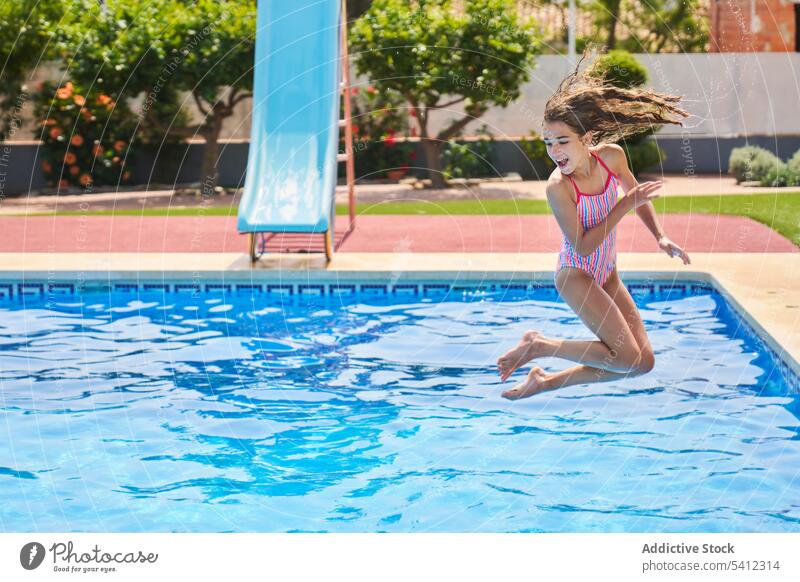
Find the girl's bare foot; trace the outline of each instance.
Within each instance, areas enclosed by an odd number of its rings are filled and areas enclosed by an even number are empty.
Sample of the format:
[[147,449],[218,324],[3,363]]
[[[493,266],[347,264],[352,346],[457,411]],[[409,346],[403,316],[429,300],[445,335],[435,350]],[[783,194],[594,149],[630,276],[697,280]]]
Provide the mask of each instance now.
[[537,340],[542,337],[537,331],[529,331],[524,333],[522,338],[517,346],[506,353],[497,360],[501,381],[505,381],[510,375],[520,367],[524,365],[538,355],[537,350]]
[[547,374],[541,367],[533,367],[529,373],[526,379],[513,388],[502,393],[503,397],[511,400],[515,400],[529,397],[549,389],[547,386]]

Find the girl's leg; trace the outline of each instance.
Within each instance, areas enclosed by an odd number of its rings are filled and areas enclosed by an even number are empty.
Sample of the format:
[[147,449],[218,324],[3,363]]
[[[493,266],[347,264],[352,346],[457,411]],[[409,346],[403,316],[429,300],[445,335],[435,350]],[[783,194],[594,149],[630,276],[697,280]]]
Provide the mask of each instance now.
[[623,315],[632,333],[641,353],[641,360],[635,372],[646,373],[652,370],[655,363],[653,350],[645,327],[638,309],[632,297],[620,278],[615,268],[603,287],[603,289],[608,293]]
[[601,368],[597,368],[583,365],[579,365],[558,372],[548,373],[539,367],[535,367],[529,372],[528,377],[513,388],[503,392],[502,397],[514,400],[528,397],[543,392],[577,384],[584,384],[609,381],[622,379],[632,375],[637,375],[636,372],[623,373],[615,372],[610,372]]
[[527,332],[521,344],[498,360],[502,381],[522,365],[536,357],[554,356],[613,372],[628,373],[637,370],[641,363],[640,349],[624,315],[607,291],[600,287],[590,275],[578,269],[564,268],[559,272],[556,283],[560,295],[586,325],[600,340],[558,340],[544,337],[536,332]]
[[632,298],[620,279],[615,269],[603,287],[624,316],[641,352],[640,364],[633,371],[626,373],[610,372],[601,368],[579,365],[556,373],[546,373],[540,368],[534,368],[525,380],[512,389],[504,392],[503,397],[514,399],[524,398],[541,392],[578,384],[616,380],[649,372],[654,364],[653,351],[639,312]]

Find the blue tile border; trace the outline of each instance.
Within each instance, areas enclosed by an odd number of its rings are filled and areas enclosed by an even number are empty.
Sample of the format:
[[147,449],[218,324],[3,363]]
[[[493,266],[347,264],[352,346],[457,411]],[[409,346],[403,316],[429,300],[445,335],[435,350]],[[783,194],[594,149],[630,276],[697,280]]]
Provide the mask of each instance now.
[[135,283],[114,283],[114,291],[139,292],[139,285]]
[[427,284],[422,285],[424,295],[428,295],[431,291],[440,293],[444,293],[448,294],[451,290],[451,284],[445,283],[431,283]]
[[348,295],[356,295],[356,284],[329,284],[329,295],[335,296]]
[[149,291],[155,291],[170,292],[170,284],[164,283],[143,283],[141,286],[142,291],[146,292]]
[[[17,287],[17,296],[22,297],[34,295],[43,296],[45,292],[45,283],[19,283]],[[32,288],[36,291],[31,291]]]
[[297,287],[298,295],[305,296],[325,296],[325,284],[298,284]]
[[59,292],[64,295],[75,295],[75,288],[74,284],[70,283],[50,283],[48,286],[48,293],[54,293]]
[[365,294],[376,295],[386,295],[388,292],[388,286],[384,284],[360,284],[360,291]]
[[231,289],[231,284],[225,284],[207,283],[205,286],[205,292],[210,293],[217,292],[230,293]]
[[269,294],[274,294],[293,295],[294,291],[293,285],[287,284],[267,284],[266,287],[266,292]]
[[395,294],[401,293],[402,294],[409,294],[414,295],[418,294],[418,290],[419,288],[417,284],[409,284],[396,284],[392,286],[392,293]]
[[[43,295],[46,291],[62,294],[80,294],[85,292],[108,291],[140,293],[146,292],[183,293],[187,291],[211,293],[224,292],[279,294],[308,297],[331,296],[353,296],[359,293],[366,295],[379,296],[403,294],[420,295],[457,293],[462,294],[519,291],[531,292],[542,291],[556,292],[555,284],[543,282],[507,282],[494,280],[458,283],[435,281],[399,282],[394,284],[351,281],[327,283],[218,283],[176,280],[169,283],[148,281],[132,282],[100,283],[88,282],[78,285],[74,283],[32,281],[20,282],[0,281],[0,299],[8,299],[24,295]],[[643,283],[634,281],[625,285],[632,294],[642,295],[658,293],[681,294],[701,292],[718,292],[712,285],[700,282],[649,282]]]
[[199,283],[180,284],[176,283],[173,287],[174,288],[174,292],[179,293],[183,293],[187,291],[194,293],[200,293],[202,289]]
[[654,294],[656,292],[656,288],[654,284],[650,283],[632,283],[626,285],[631,295],[637,295],[637,296]]

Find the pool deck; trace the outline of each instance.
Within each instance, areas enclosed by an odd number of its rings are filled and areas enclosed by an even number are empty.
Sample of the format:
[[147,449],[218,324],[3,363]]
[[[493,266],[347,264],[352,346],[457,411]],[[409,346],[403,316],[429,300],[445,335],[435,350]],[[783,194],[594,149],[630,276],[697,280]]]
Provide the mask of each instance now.
[[[199,216],[40,216],[0,217],[0,252],[138,252],[155,253],[172,252],[223,253],[248,251],[248,237],[238,234],[235,216]],[[561,240],[561,231],[555,219],[548,215],[363,215],[356,218],[357,226],[343,241],[348,219],[344,215],[336,218],[336,246],[339,253],[392,252],[455,252],[482,253],[558,252]],[[693,214],[668,214],[658,217],[667,235],[691,254],[700,252],[799,253],[800,249],[775,231],[747,217],[737,216]],[[617,226],[617,248],[619,252],[660,252],[654,239],[641,221],[630,215]],[[292,237],[290,247],[294,252],[299,249],[322,250],[322,235]]]
[[[77,253],[0,253],[0,277],[14,279],[31,278],[66,281],[119,281],[155,278],[169,278],[241,281],[294,281],[397,280],[410,279],[474,281],[486,280],[551,281],[556,256],[552,253],[507,252],[497,253],[410,253],[352,252],[336,254],[330,264],[326,266],[324,256],[304,254],[269,255],[252,268],[248,256],[242,253]],[[619,256],[619,268],[624,280],[699,280],[713,283],[796,374],[800,375],[800,253],[692,253],[692,265],[684,267],[677,260],[658,253],[623,252]]]

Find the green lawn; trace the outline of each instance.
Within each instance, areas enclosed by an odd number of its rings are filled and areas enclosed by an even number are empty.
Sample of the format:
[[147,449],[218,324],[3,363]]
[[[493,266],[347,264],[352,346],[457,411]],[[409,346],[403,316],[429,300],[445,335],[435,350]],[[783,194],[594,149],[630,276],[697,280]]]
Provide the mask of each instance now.
[[[783,192],[775,195],[765,194],[714,196],[678,196],[662,198],[655,201],[656,210],[660,213],[719,214],[746,216],[773,228],[800,247],[800,192]],[[438,215],[451,214],[474,215],[544,214],[550,213],[547,202],[542,200],[467,200],[463,201],[407,202],[385,202],[373,204],[358,204],[357,215]],[[179,209],[160,208],[141,210],[116,210],[81,212],[59,212],[58,215],[79,215],[192,216],[204,215],[213,216],[226,216],[236,209],[217,207]],[[347,205],[337,205],[337,214],[347,215]]]

